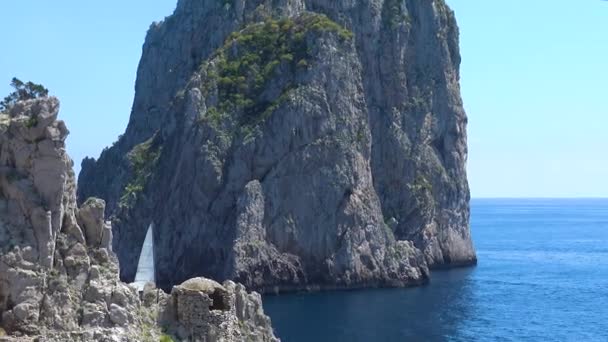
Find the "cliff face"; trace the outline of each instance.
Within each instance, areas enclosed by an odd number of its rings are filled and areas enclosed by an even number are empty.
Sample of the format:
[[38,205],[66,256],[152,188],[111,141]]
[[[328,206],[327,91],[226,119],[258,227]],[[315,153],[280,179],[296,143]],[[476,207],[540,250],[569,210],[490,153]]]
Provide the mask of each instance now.
[[[223,286],[216,284],[211,292],[208,288],[195,288],[186,294],[198,300],[199,306],[175,308],[175,303],[183,300],[185,294],[181,287],[176,287],[169,296],[150,289],[148,295],[160,296],[162,300],[153,300],[142,304],[135,289],[119,281],[117,259],[111,250],[112,228],[104,219],[105,202],[91,197],[79,209],[76,204],[75,182],[71,160],[66,154],[64,142],[68,132],[63,122],[56,120],[60,103],[54,97],[17,102],[8,113],[0,113],[0,341],[158,341],[162,329],[177,337],[189,340],[205,338],[205,341],[275,341],[269,319],[262,313],[259,295],[247,293],[242,286],[230,282]],[[186,317],[199,317],[196,322],[189,321]],[[216,293],[221,293],[221,300],[213,298]],[[199,283],[207,280],[192,280]],[[213,307],[220,302],[222,307]]]
[[360,1],[292,0],[180,0],[174,14],[149,30],[139,68],[133,109],[127,130],[115,145],[103,152],[99,160],[85,159],[79,179],[79,199],[94,195],[105,199],[114,218],[115,247],[121,263],[121,278],[132,281],[146,228],[152,221],[155,225],[157,279],[164,288],[195,275],[237,280],[263,291],[320,288],[411,285],[427,281],[429,267],[468,265],[477,261],[469,232],[469,192],[466,177],[466,119],[459,92],[459,70],[458,29],[452,12],[442,0],[364,0]]

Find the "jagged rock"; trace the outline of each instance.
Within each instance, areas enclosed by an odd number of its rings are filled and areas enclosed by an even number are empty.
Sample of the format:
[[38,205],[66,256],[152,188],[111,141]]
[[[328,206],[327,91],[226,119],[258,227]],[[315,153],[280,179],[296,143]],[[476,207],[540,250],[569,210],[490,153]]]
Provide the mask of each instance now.
[[109,313],[110,319],[115,325],[119,326],[123,326],[127,324],[128,322],[128,315],[126,309],[118,305],[113,303],[110,307],[110,311]]
[[[105,251],[99,250],[108,246],[101,243],[101,235],[107,227],[103,221],[104,209],[103,201],[96,201],[97,206],[93,210],[89,204],[82,213],[76,206],[75,179],[72,169],[72,162],[65,152],[64,142],[68,132],[63,122],[56,120],[59,108],[59,101],[53,97],[19,102],[11,108],[8,118],[2,115],[0,134],[0,199],[0,245],[0,326],[10,334],[38,335],[43,340],[58,331],[77,332],[81,326],[86,326],[95,331],[114,327],[109,322],[106,311],[109,304],[104,293],[111,293],[117,282],[117,267]],[[136,325],[119,330],[125,341],[128,336],[136,336]],[[77,221],[76,217],[84,217],[87,239]],[[135,298],[131,303],[138,304],[136,294],[131,295]],[[89,277],[89,273],[93,274],[94,282]],[[50,339],[60,341],[69,339]]]
[[159,301],[159,291],[156,287],[154,283],[150,282],[144,285],[142,296],[143,301],[146,306],[152,306]]
[[264,314],[261,308],[261,296],[256,293],[248,294],[241,285],[228,281],[221,285],[214,281],[203,278],[194,278],[174,287],[171,293],[171,297],[163,313],[163,324],[167,330],[184,340],[205,341],[278,341],[273,334],[268,317]]
[[100,327],[106,326],[106,317],[107,315],[106,308],[103,304],[99,304],[88,302],[83,303],[82,312],[83,310],[81,324],[84,328]]
[[102,199],[91,198],[82,205],[79,212],[78,219],[80,224],[84,229],[87,242],[90,246],[100,246],[102,241],[105,225],[104,219],[105,203]]
[[[76,204],[76,193],[72,162],[65,152],[64,142],[68,131],[62,122],[56,121],[59,102],[53,97],[19,102],[10,110],[10,115],[0,113],[0,340],[13,342],[22,341],[111,341],[116,342],[139,341],[158,341],[161,335],[160,316],[169,306],[168,295],[156,290],[156,301],[146,301],[143,305],[136,290],[118,280],[118,262],[110,248],[112,239],[111,226],[104,219],[105,201],[92,198],[79,209]],[[220,341],[213,336],[223,336],[221,341],[241,341],[240,336],[250,336],[252,341],[270,341],[273,336],[269,320],[259,327],[247,317],[209,315],[211,321],[195,323],[205,325],[212,333],[207,341]],[[194,307],[189,314],[193,317],[207,317],[208,307],[198,313]],[[225,302],[226,310],[234,310],[231,302]],[[196,283],[213,282],[198,279]],[[169,330],[174,327],[169,324],[163,328]],[[264,322],[257,317],[255,322]]]
[[173,15],[150,28],[139,67],[133,110],[125,134],[97,160],[85,159],[79,179],[79,199],[94,195],[105,199],[114,218],[114,248],[121,262],[121,279],[133,281],[140,248],[150,222],[155,222],[157,254],[157,284],[166,289],[193,276],[236,280],[261,291],[270,292],[302,289],[413,285],[427,281],[428,268],[475,264],[476,258],[469,230],[469,192],[466,176],[466,118],[459,92],[459,67],[458,30],[453,13],[442,0],[376,0],[354,1],[303,0],[236,0],[227,2],[180,0]]

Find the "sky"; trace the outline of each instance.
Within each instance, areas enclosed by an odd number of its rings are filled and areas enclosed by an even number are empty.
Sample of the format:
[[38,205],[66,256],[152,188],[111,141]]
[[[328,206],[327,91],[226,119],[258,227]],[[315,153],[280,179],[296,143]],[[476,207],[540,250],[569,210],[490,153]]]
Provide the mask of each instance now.
[[[469,147],[468,173],[472,197],[608,197],[608,2],[597,0],[446,0],[455,12],[460,27],[462,56],[461,77],[462,96],[469,119],[468,133]],[[67,144],[77,172],[84,156],[97,157],[103,148],[113,143],[126,127],[133,99],[136,72],[146,31],[151,23],[172,14],[176,0],[55,0],[4,0],[0,5],[0,32],[4,32],[0,64],[0,94],[8,94],[10,80],[13,76],[43,84],[62,101],[60,118],[65,120],[71,132]]]

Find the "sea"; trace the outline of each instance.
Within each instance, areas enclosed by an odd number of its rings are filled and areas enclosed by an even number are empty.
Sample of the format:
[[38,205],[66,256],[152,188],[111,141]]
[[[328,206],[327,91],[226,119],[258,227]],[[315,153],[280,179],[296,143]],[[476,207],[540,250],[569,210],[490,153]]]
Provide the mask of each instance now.
[[377,289],[293,294],[263,297],[265,310],[270,316],[278,336],[285,342],[431,341],[608,341],[608,199],[473,199],[471,205],[471,228],[478,259],[477,267],[432,272],[431,283],[423,287],[402,289]]

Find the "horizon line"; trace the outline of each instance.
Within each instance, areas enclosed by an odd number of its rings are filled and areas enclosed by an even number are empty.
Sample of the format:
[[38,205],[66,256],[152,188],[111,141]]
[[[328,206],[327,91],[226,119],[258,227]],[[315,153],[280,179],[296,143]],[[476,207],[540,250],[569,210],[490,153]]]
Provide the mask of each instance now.
[[471,200],[486,199],[530,199],[536,200],[539,199],[604,199],[604,200],[608,199],[608,196],[532,196],[528,197],[524,196],[471,196]]

